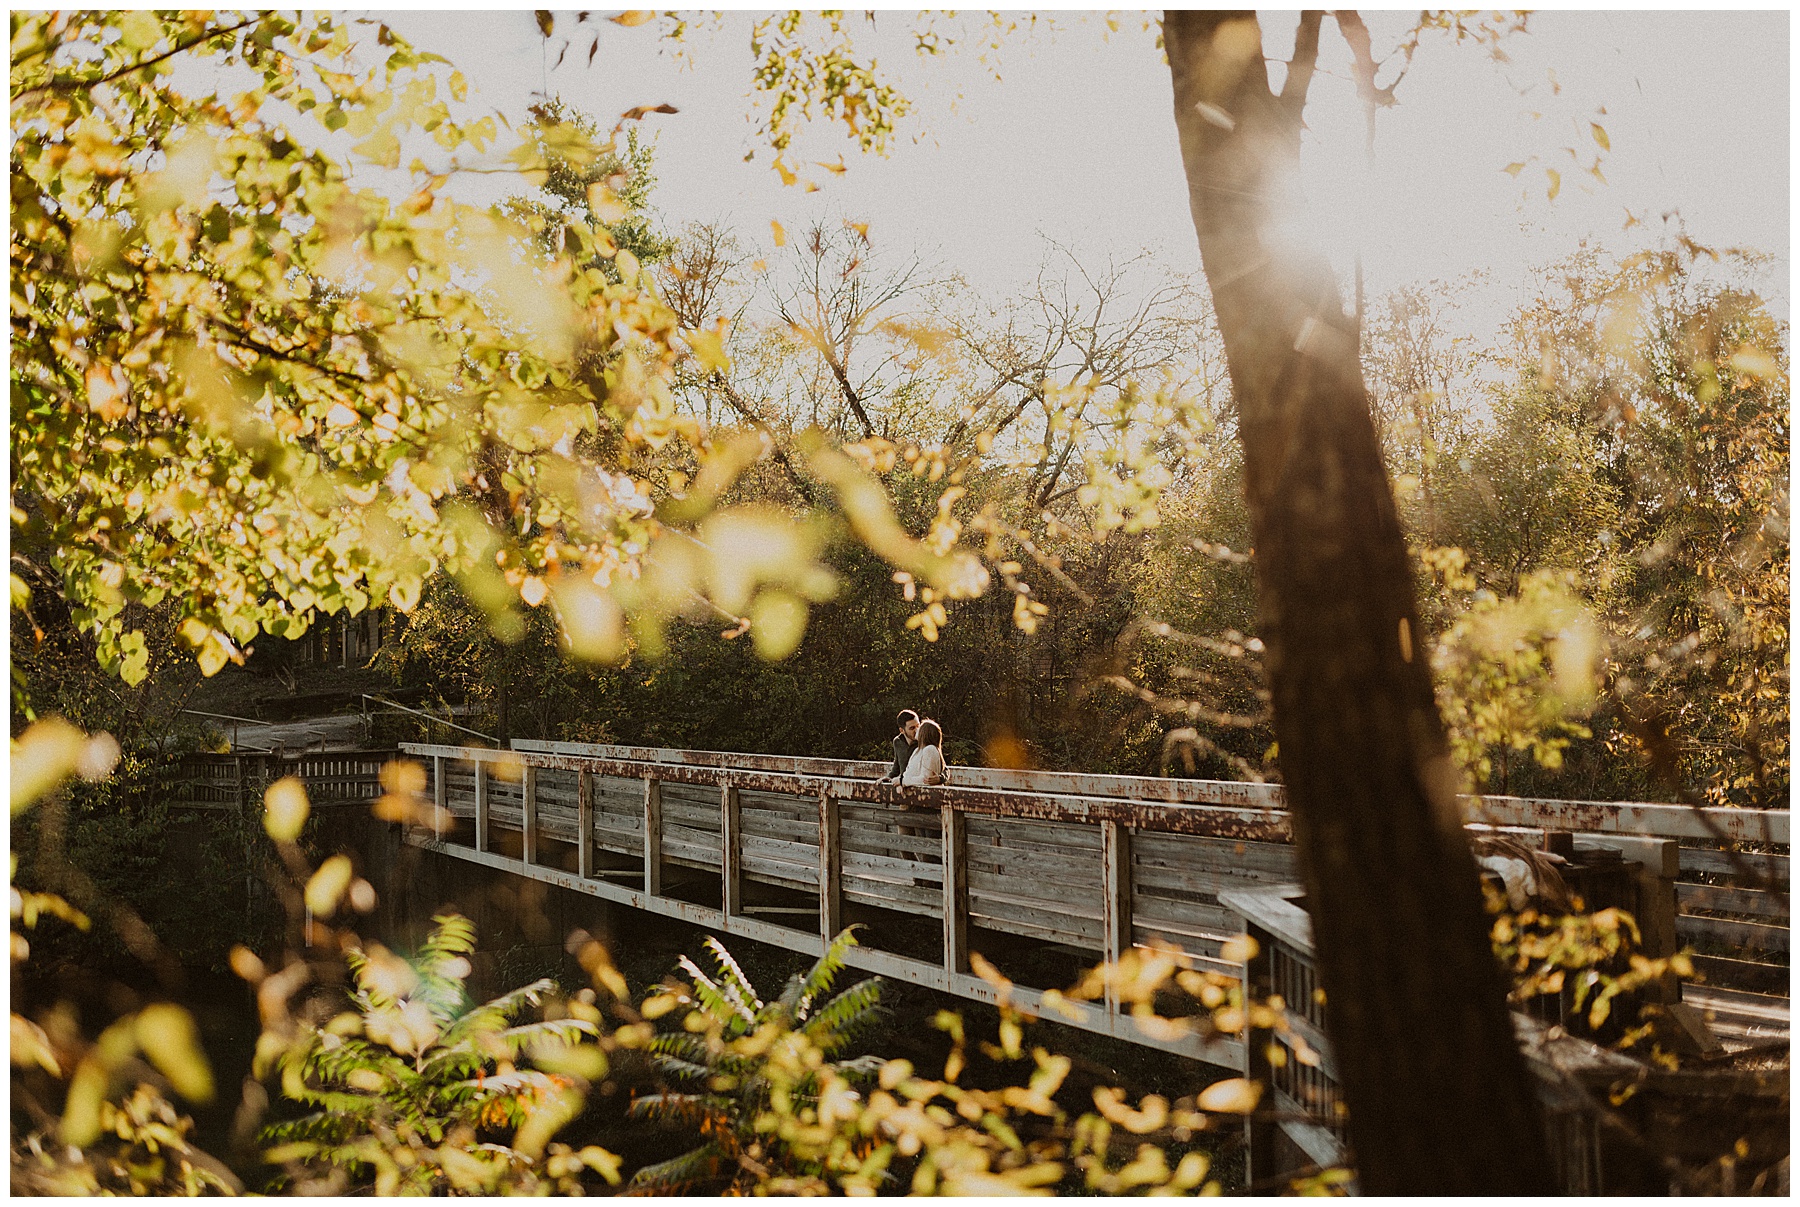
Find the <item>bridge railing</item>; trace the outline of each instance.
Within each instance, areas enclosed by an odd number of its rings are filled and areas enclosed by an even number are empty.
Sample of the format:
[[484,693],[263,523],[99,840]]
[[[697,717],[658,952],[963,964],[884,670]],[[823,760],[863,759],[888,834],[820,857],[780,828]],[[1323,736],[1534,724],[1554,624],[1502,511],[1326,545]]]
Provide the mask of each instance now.
[[[970,972],[971,931],[1033,939],[1110,961],[1136,946],[1178,947],[1196,967],[1241,976],[1220,950],[1241,928],[1219,893],[1295,881],[1297,872],[1282,792],[1270,785],[952,767],[948,787],[910,788],[875,783],[882,763],[583,744],[519,742],[509,750],[424,744],[402,746],[403,754],[426,761],[435,800],[456,822],[453,831],[417,840],[459,856],[615,901],[796,950],[816,953],[848,921],[872,908],[934,921],[942,933],[935,958],[865,946],[854,959],[869,970],[973,998],[994,1000],[996,989]],[[1480,818],[1524,832],[1580,823],[1587,843],[1625,848],[1629,859],[1644,857],[1666,908],[1667,943],[1675,942],[1675,843],[1718,833],[1785,844],[1787,815],[1696,817],[1683,806],[1484,799]],[[1074,1025],[1145,1042],[1119,1002],[1046,1004],[1041,994],[1015,987],[1013,1001],[1053,1009]],[[1156,1045],[1219,1063],[1236,1063],[1231,1042],[1178,1036]]]
[[[1516,831],[1529,841],[1549,830],[1575,833],[1580,846],[1609,846],[1642,866],[1641,918],[1654,952],[1664,955],[1682,943],[1696,948],[1695,963],[1712,986],[1766,994],[1786,994],[1789,952],[1789,812],[1658,803],[1578,801],[1493,795],[1459,797],[1466,821]],[[1274,812],[1286,810],[1285,791],[1279,785],[1045,771],[1026,771],[954,766],[948,769],[950,785],[1063,799],[1070,796],[1125,799],[1133,802],[1233,806]],[[672,766],[732,768],[871,780],[886,771],[886,763],[598,744],[520,740],[513,743],[516,750],[571,754]],[[1138,870],[1147,883],[1158,880],[1162,871],[1151,858]],[[1151,916],[1169,912],[1153,899],[1145,903]],[[1285,830],[1273,841],[1288,841]]]

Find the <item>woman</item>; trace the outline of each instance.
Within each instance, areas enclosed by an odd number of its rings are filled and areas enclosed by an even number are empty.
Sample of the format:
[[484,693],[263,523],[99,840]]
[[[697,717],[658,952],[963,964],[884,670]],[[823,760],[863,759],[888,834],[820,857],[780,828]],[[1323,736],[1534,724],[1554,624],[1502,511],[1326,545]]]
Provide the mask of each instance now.
[[942,729],[935,720],[925,720],[920,723],[917,733],[917,744],[910,757],[901,781],[902,785],[915,786],[940,785],[947,782],[946,767],[941,751]]

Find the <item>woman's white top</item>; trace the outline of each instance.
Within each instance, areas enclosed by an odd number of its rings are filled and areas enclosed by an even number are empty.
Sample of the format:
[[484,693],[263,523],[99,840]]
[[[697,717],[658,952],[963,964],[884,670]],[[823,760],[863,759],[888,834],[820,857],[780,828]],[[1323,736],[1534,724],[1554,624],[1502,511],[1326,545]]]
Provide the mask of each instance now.
[[946,778],[945,765],[939,746],[932,745],[917,747],[911,755],[901,780],[902,784],[918,786],[944,783]]

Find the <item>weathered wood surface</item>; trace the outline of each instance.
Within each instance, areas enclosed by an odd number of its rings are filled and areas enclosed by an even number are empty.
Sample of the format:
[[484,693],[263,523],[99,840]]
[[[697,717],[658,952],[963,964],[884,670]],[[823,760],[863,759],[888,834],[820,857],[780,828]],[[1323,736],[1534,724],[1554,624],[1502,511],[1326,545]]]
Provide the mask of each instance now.
[[[591,849],[645,860],[645,889],[659,893],[664,863],[719,875],[737,912],[748,882],[818,896],[821,927],[854,904],[943,919],[947,901],[960,902],[956,920],[945,918],[947,950],[967,943],[971,926],[1116,957],[1129,943],[1177,946],[1201,966],[1232,970],[1218,958],[1237,923],[1219,901],[1221,891],[1293,882],[1298,872],[1278,791],[1262,786],[956,768],[951,786],[920,790],[873,783],[886,764],[560,743],[521,743],[513,752],[423,745],[407,749],[442,766],[450,812],[471,815],[475,763],[490,765],[489,824],[522,829],[524,773],[536,779],[537,833],[544,839],[581,845],[581,776],[591,783]],[[1743,871],[1786,887],[1787,855],[1760,851],[1733,856],[1713,841],[1713,830],[1786,836],[1786,811],[1720,821],[1715,815],[1745,812],[1635,803],[1562,802],[1490,797],[1479,801],[1482,820],[1535,843],[1546,828],[1583,823],[1602,845],[1678,837],[1687,843],[1662,874],[1737,878],[1737,885],[1680,884],[1681,938],[1736,955],[1719,969],[1760,962],[1754,982],[1768,983],[1767,960],[1787,951],[1785,894],[1743,885]],[[954,846],[953,883],[945,885],[945,857]],[[829,799],[830,840],[820,805]],[[1082,795],[1103,789],[1135,796]],[[1704,916],[1722,912],[1752,916],[1724,919]],[[957,831],[946,844],[945,817]]]

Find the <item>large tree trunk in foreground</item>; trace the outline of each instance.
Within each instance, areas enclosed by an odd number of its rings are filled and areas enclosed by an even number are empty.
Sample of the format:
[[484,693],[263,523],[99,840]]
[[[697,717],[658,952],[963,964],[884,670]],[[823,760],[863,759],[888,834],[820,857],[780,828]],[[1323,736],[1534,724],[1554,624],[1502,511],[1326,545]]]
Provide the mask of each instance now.
[[1280,765],[1288,790],[1354,1155],[1364,1194],[1542,1194],[1554,1189],[1540,1116],[1504,1001],[1505,979],[1490,949],[1473,860],[1457,815],[1453,777],[1417,620],[1409,560],[1369,410],[1353,321],[1346,317],[1327,263],[1270,241],[1271,195],[1298,163],[1301,113],[1318,43],[1320,13],[1305,13],[1283,94],[1270,91],[1254,15],[1186,11],[1166,14],[1164,28],[1192,211],[1229,363],[1240,420],[1258,574],[1260,635],[1266,646]]

